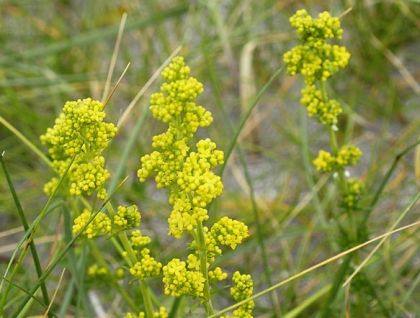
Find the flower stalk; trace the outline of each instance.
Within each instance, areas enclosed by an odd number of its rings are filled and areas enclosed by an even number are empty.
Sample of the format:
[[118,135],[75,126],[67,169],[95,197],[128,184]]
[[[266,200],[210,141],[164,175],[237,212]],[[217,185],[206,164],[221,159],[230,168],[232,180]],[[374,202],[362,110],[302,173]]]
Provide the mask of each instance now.
[[205,235],[201,221],[197,227],[197,236],[200,254],[200,270],[205,280],[204,285],[204,302],[206,313],[209,315],[213,314],[214,312],[211,300],[209,281],[208,269],[208,265],[207,248],[205,244]]

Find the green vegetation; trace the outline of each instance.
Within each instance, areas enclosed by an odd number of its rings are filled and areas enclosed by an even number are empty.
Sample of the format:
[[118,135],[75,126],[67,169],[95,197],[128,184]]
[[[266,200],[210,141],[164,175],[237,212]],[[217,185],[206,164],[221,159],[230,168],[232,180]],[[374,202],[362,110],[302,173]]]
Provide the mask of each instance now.
[[229,317],[396,317],[415,316],[420,310],[417,297],[420,286],[419,259],[420,104],[420,3],[416,1],[278,1],[272,0],[194,1],[10,1],[0,1],[0,164],[0,317]]

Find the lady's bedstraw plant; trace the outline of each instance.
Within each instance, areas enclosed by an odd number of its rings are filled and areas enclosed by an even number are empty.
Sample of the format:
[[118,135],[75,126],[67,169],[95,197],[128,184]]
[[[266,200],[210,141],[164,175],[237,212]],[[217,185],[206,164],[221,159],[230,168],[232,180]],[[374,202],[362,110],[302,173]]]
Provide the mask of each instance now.
[[[49,152],[54,166],[58,175],[62,175],[68,167],[72,163],[68,172],[68,193],[72,196],[92,195],[94,191],[101,200],[107,196],[104,186],[110,174],[105,167],[105,160],[101,153],[107,148],[109,142],[115,135],[117,130],[114,124],[105,122],[104,103],[87,98],[82,100],[68,102],[63,106],[63,111],[56,120],[53,128],[49,128],[45,135],[41,136],[41,141],[49,147]],[[160,275],[162,264],[154,259],[150,254],[150,250],[146,247],[151,241],[149,237],[142,235],[139,229],[141,216],[137,206],[118,206],[116,213],[110,203],[107,203],[107,212],[95,213],[90,207],[86,208],[74,219],[73,234],[90,239],[103,235],[108,235],[122,254],[130,273],[140,281],[146,311],[150,317],[167,318],[166,309],[161,307],[157,313],[153,313],[153,308],[145,279]],[[94,264],[90,266],[87,273],[91,280],[100,279],[108,283],[124,277],[124,271],[120,267],[112,275],[106,265],[105,260],[101,259],[102,265]],[[51,181],[46,184],[44,189],[47,194],[51,193],[57,185],[58,178],[54,177]],[[102,256],[99,252],[95,256]],[[118,236],[119,242],[114,238]],[[96,248],[93,244],[89,246]]]
[[[203,85],[190,75],[190,70],[181,57],[176,57],[162,73],[165,82],[158,93],[152,95],[150,108],[154,117],[168,124],[168,131],[154,137],[152,145],[155,151],[142,157],[138,175],[141,182],[153,174],[158,188],[166,187],[169,191],[169,202],[172,208],[168,221],[170,235],[179,238],[186,233],[191,237],[190,252],[184,261],[175,257],[164,266],[151,255],[151,250],[147,247],[151,241],[150,237],[143,235],[139,229],[141,218],[138,206],[119,206],[115,211],[110,201],[106,205],[106,212],[95,212],[88,206],[74,218],[73,234],[89,240],[101,236],[108,236],[121,254],[132,279],[138,280],[145,310],[137,313],[127,313],[126,318],[144,317],[168,318],[167,310],[162,306],[153,304],[148,279],[162,277],[164,294],[179,297],[188,294],[203,303],[207,314],[214,314],[210,289],[217,282],[227,279],[228,275],[219,267],[213,266],[216,257],[222,254],[223,248],[235,249],[248,235],[247,225],[225,216],[210,227],[203,226],[208,217],[207,207],[223,190],[222,179],[211,170],[223,162],[223,152],[216,149],[216,144],[209,139],[200,140],[193,145],[194,135],[199,127],[209,126],[212,121],[211,113],[193,101],[203,90]],[[110,174],[105,167],[105,161],[102,153],[116,133],[116,127],[111,123],[105,122],[104,104],[90,98],[66,103],[53,128],[49,128],[40,140],[49,147],[49,152],[58,174],[62,175],[72,161],[68,175],[68,193],[72,196],[92,195],[94,191],[101,200],[107,196],[104,185]],[[114,283],[125,276],[126,272],[121,265],[112,272],[100,252],[96,251],[96,262],[87,269],[88,282]],[[234,272],[232,279],[231,296],[238,302],[250,297],[253,291],[252,276]],[[248,301],[233,312],[233,317],[252,317],[254,301]],[[45,192],[51,193],[57,185],[57,177],[45,185]],[[96,247],[90,243],[94,253]]]
[[284,54],[284,59],[290,75],[300,74],[304,77],[305,86],[302,90],[301,104],[307,108],[309,116],[314,117],[329,130],[331,151],[320,150],[313,163],[318,172],[331,173],[338,176],[342,199],[342,205],[349,214],[349,218],[353,219],[351,211],[355,209],[363,188],[362,182],[355,178],[348,178],[346,168],[357,164],[362,154],[358,147],[351,145],[338,146],[336,135],[338,128],[338,117],[343,111],[341,105],[337,100],[329,98],[326,87],[327,80],[333,75],[348,64],[350,54],[345,47],[328,43],[328,39],[341,39],[343,31],[341,27],[339,18],[333,17],[327,12],[321,12],[315,20],[304,10],[299,10],[290,19],[290,23],[297,33],[302,43]]
[[[152,145],[155,151],[142,157],[138,176],[141,182],[154,175],[158,189],[164,187],[169,190],[169,203],[173,207],[168,220],[169,226],[169,234],[179,239],[184,233],[190,235],[192,242],[190,246],[191,252],[185,261],[175,258],[163,267],[163,281],[165,294],[175,296],[189,295],[201,300],[208,315],[213,313],[210,288],[216,282],[226,279],[228,275],[219,267],[212,266],[216,257],[222,254],[222,247],[234,249],[248,236],[248,227],[241,222],[224,217],[210,227],[203,226],[208,217],[207,206],[223,192],[222,179],[211,170],[224,162],[223,152],[216,149],[216,144],[209,139],[200,140],[193,145],[194,135],[199,127],[208,127],[212,121],[211,113],[195,103],[195,99],[203,92],[203,85],[190,75],[190,68],[186,66],[182,57],[176,57],[162,73],[165,82],[158,93],[152,94],[150,110],[155,118],[169,125],[167,131],[154,137]],[[253,284],[250,276],[236,272],[233,276],[234,285],[231,289],[231,294],[236,301],[244,300],[252,294]],[[234,317],[252,317],[253,302],[250,301],[233,312]]]

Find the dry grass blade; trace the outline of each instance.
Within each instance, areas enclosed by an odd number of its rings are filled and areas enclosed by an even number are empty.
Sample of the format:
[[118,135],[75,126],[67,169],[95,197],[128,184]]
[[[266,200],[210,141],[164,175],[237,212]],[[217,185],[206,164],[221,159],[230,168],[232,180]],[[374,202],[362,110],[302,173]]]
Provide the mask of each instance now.
[[[352,280],[362,269],[367,263],[371,258],[384,243],[389,237],[389,234],[388,236],[384,236],[380,241],[375,247],[356,269],[354,271],[343,284],[343,287],[346,287]],[[400,222],[405,216],[414,206],[420,197],[420,193],[418,193],[411,203],[398,218],[394,223],[389,230],[390,231],[391,231],[397,227]]]
[[353,10],[353,7],[349,7],[349,8],[344,11],[344,12],[339,15],[339,17],[340,19],[347,15],[349,13]]
[[414,77],[408,70],[402,62],[395,54],[385,47],[383,43],[377,38],[374,36],[372,36],[372,43],[378,50],[382,51],[383,54],[400,73],[406,82],[412,89],[416,94],[420,94],[420,86],[419,84]]
[[415,155],[414,164],[416,180],[419,182],[420,182],[420,146],[417,146],[415,150]]
[[18,227],[10,229],[0,232],[0,238],[2,238],[13,235],[17,233],[19,233],[23,231],[23,227],[21,226]]
[[389,232],[385,233],[363,243],[351,248],[323,261],[300,272],[260,292],[255,294],[251,297],[248,298],[222,310],[208,317],[211,318],[217,317],[225,313],[235,309],[245,304],[249,301],[260,297],[278,288],[311,272],[317,269],[335,261],[342,258],[347,255],[356,251],[385,237],[389,237],[391,235],[420,225],[420,220]]
[[65,268],[63,269],[58,282],[57,287],[55,290],[50,302],[47,309],[46,310],[43,316],[44,317],[48,317],[48,314],[53,304],[59,289],[63,278],[66,270]]
[[[44,244],[51,243],[57,240],[58,239],[56,235],[48,235],[50,236],[46,236],[38,238],[34,240],[35,245],[39,245]],[[10,244],[4,245],[0,247],[0,254],[3,254],[11,252],[15,250],[18,245],[17,243],[12,243]]]
[[106,81],[103,94],[101,100],[104,101],[105,97],[108,95],[112,78],[113,72],[114,71],[118,55],[121,41],[123,33],[127,18],[127,14],[125,12],[122,16],[118,32],[117,37],[114,48],[109,67]]
[[111,92],[104,103],[104,106],[106,106],[118,87],[121,81],[125,75],[130,65],[130,62],[129,62],[120,76]]

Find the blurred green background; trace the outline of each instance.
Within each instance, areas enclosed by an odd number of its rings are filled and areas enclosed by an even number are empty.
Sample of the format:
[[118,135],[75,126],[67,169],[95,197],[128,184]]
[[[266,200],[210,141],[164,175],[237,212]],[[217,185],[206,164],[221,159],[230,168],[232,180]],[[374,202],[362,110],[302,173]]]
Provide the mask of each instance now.
[[[129,61],[130,66],[107,107],[109,121],[116,122],[136,94],[171,53],[179,46],[194,74],[206,87],[198,102],[213,112],[214,124],[208,129],[200,131],[200,136],[210,136],[222,149],[226,149],[232,139],[232,129],[236,127],[258,91],[282,64],[282,54],[297,42],[287,20],[297,9],[305,8],[313,15],[327,9],[335,16],[347,12],[341,19],[344,32],[343,43],[352,54],[349,66],[331,79],[330,90],[345,105],[345,115],[341,118],[339,138],[357,144],[364,152],[362,163],[350,173],[361,176],[366,183],[368,195],[373,193],[398,152],[418,138],[420,129],[420,1],[299,1],[249,0],[177,1],[173,0],[109,1],[11,1],[0,1],[0,115],[43,150],[38,138],[52,123],[66,101],[87,97],[101,99],[121,17],[127,12],[127,20],[112,82],[113,86]],[[307,117],[299,102],[300,80],[282,72],[264,94],[241,135],[240,144],[250,172],[269,258],[273,283],[278,281],[342,249],[343,245],[333,240],[337,231],[331,219],[335,188],[313,171],[307,161],[329,142],[325,129]],[[138,102],[106,154],[110,171],[114,171],[130,138],[135,142],[123,167],[123,174],[130,177],[116,197],[120,202],[138,203],[143,213],[145,232],[151,234],[164,259],[174,256],[183,244],[166,236],[166,218],[170,209],[153,183],[141,185],[136,177],[140,156],[150,150],[151,137],[164,128],[150,117],[146,117],[144,125],[136,129],[139,118],[147,109],[149,96],[161,84],[158,78]],[[420,313],[420,308],[411,294],[403,301],[415,282],[419,281],[418,233],[388,245],[366,272],[378,284],[366,293],[369,312],[364,317],[380,317],[388,313]],[[53,176],[49,169],[9,131],[0,124],[0,151],[5,150],[6,159],[29,219],[33,219],[46,201],[41,186]],[[414,156],[411,152],[398,167],[369,223],[370,233],[382,234],[417,191]],[[236,154],[231,159],[224,175],[225,193],[217,202],[211,218],[227,215],[244,220],[255,234],[255,216],[251,207],[249,189],[243,169]],[[329,282],[329,267],[278,290],[282,313],[291,310]],[[268,286],[262,273],[255,235],[234,254],[226,254],[226,263],[254,274],[258,291]],[[13,202],[2,174],[0,180],[0,232],[19,227]],[[60,232],[61,216],[57,213],[46,218],[39,236],[46,237]],[[20,238],[16,235],[0,237],[0,270],[4,268],[10,249],[5,248]],[[257,317],[269,316],[269,297],[258,300]],[[406,223],[419,218],[418,208],[407,216]],[[304,310],[307,316],[316,311],[317,301]],[[322,227],[318,212],[320,206],[326,213]],[[21,274],[23,283],[29,284],[31,277]],[[104,291],[100,291],[104,300],[113,297]],[[377,301],[383,299],[385,309]],[[219,305],[228,305],[222,298]],[[50,242],[44,248],[48,252]]]

